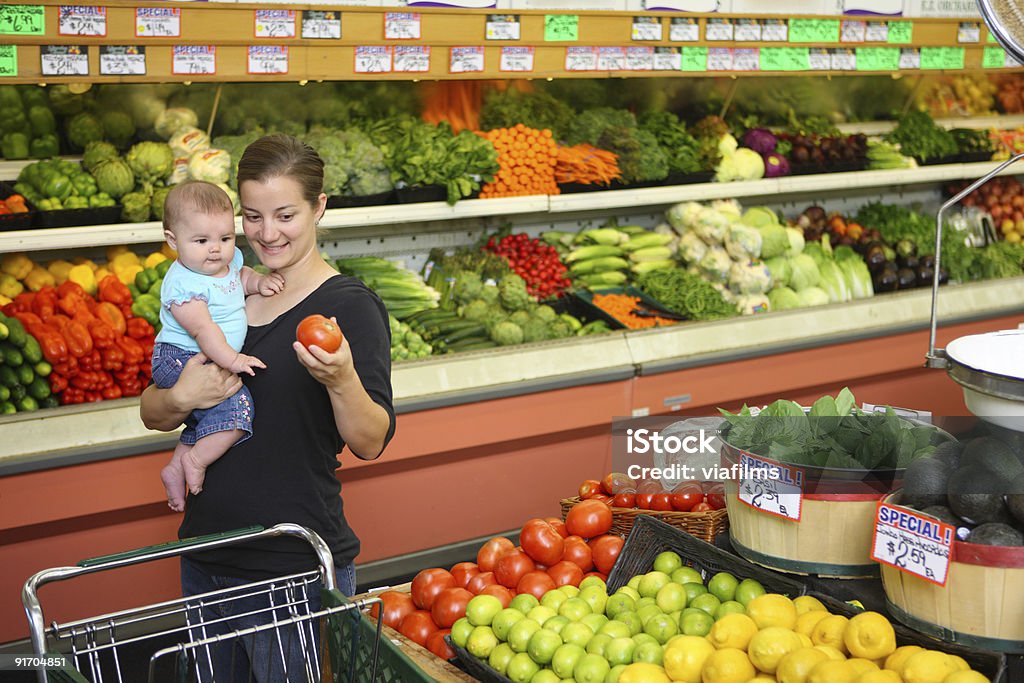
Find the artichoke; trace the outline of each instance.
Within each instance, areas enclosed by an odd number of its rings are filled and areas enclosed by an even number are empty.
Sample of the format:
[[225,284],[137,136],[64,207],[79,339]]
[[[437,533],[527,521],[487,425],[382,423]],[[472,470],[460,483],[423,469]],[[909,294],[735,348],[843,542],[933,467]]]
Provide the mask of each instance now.
[[162,221],[164,212],[164,205],[167,194],[171,191],[171,187],[159,187],[154,190],[150,203],[151,209],[151,214],[154,219]]
[[135,185],[135,176],[129,165],[123,160],[119,158],[114,158],[102,162],[92,171],[92,175],[96,178],[97,186],[100,192],[104,192],[116,199],[120,198],[131,192]]
[[75,149],[82,150],[90,142],[103,140],[104,130],[102,122],[93,114],[86,112],[82,112],[70,119],[67,128],[68,140]]
[[174,158],[170,146],[164,143],[146,141],[135,144],[128,152],[125,158],[137,181],[144,186],[150,186],[155,182],[164,180],[171,174],[174,164]]
[[131,192],[121,197],[122,207],[122,219],[127,222],[144,222],[149,219],[151,207],[151,200],[149,195],[144,192]]
[[510,311],[525,310],[533,303],[533,299],[529,294],[526,287],[525,280],[517,274],[512,273],[503,277],[499,284],[499,297],[504,308]]
[[115,110],[104,112],[101,116],[101,120],[105,138],[112,143],[119,149],[123,149],[127,147],[135,135],[136,129],[134,121],[130,114],[120,111]]
[[95,141],[87,144],[84,151],[82,163],[86,170],[91,173],[102,162],[112,159],[116,159],[118,155],[117,149],[111,143],[104,141]]

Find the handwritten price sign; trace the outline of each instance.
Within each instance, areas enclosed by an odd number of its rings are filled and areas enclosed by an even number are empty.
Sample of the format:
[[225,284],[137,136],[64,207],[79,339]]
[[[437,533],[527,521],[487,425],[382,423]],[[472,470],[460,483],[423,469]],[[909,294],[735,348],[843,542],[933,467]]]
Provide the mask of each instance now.
[[135,32],[137,37],[179,37],[181,33],[181,10],[177,8],[165,8],[150,7],[136,9]]
[[255,38],[294,38],[296,33],[296,13],[291,10],[255,10]]
[[248,47],[247,56],[248,74],[287,74],[289,69],[288,46],[278,46],[260,45]]
[[739,481],[739,497],[740,501],[759,511],[793,521],[799,522],[801,518],[802,486],[802,472],[741,452],[740,463],[742,476]]
[[179,45],[172,48],[172,73],[183,75],[211,75],[216,73],[216,47],[199,45]]
[[43,35],[45,31],[45,12],[43,6],[21,5],[1,5],[0,10],[0,34],[11,35]]
[[146,75],[146,64],[145,47],[124,45],[118,46],[110,46],[102,45],[100,49],[100,75]]
[[901,507],[879,503],[876,514],[875,531],[871,558],[944,587],[947,580],[952,544],[956,532],[953,527],[938,520]]
[[89,75],[88,46],[80,45],[45,45],[40,47],[41,73],[45,76],[85,76]]
[[59,34],[75,36],[107,36],[106,7],[88,6],[70,6],[60,5],[59,10]]
[[302,12],[301,37],[305,39],[340,39],[342,34],[341,12],[329,11],[306,10]]
[[408,45],[399,45],[394,47],[394,71],[399,72],[428,72],[430,69],[430,60],[431,50],[430,46]]

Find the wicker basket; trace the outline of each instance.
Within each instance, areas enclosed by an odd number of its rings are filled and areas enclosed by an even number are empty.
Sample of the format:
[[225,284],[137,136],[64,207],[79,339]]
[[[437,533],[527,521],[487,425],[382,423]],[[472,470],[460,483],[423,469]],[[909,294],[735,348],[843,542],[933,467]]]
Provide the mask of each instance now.
[[[651,517],[688,533],[708,543],[712,543],[717,535],[727,530],[729,526],[726,508],[702,512],[659,511],[630,508],[612,507],[613,517],[611,532],[624,537],[628,535],[637,517],[642,515]],[[570,509],[581,500],[578,496],[561,500],[562,517],[564,520]]]

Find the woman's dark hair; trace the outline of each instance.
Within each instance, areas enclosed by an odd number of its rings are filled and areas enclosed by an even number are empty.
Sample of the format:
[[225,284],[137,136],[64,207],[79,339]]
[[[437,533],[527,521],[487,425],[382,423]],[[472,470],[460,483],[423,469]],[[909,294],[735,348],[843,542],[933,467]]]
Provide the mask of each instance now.
[[306,200],[315,207],[323,190],[324,162],[316,151],[305,143],[290,135],[278,133],[260,138],[247,146],[238,164],[237,181],[239,189],[245,181],[252,180],[262,182],[279,177],[290,177],[298,183]]

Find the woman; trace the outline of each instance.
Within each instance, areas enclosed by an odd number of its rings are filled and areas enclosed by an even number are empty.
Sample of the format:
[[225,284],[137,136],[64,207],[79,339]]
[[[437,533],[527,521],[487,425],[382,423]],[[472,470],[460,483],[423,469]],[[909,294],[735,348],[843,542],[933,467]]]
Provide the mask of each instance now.
[[[242,353],[260,357],[268,367],[243,381],[254,397],[253,437],[235,446],[208,470],[202,494],[188,498],[179,536],[183,538],[252,526],[292,522],[312,529],[324,539],[334,554],[339,589],[349,596],[355,592],[354,560],[359,551],[359,540],[345,521],[336,455],[346,446],[359,458],[372,461],[380,455],[395,431],[390,378],[390,336],[386,310],[377,296],[357,279],[339,275],[318,254],[316,227],[325,209],[322,160],[313,149],[289,135],[270,135],[251,143],[238,163],[238,182],[244,234],[261,263],[284,278],[284,290],[273,297],[253,297],[247,302],[248,330]],[[296,539],[276,539],[206,552],[182,559],[183,594],[192,595],[316,568],[315,558],[307,545]],[[165,389],[148,386],[141,398],[141,416],[148,429],[175,430],[194,409],[211,407],[239,390],[241,378],[210,363],[200,354],[188,362],[175,386]],[[334,354],[315,347],[307,349],[294,339],[297,325],[312,313],[335,318],[346,339]],[[245,654],[254,662],[269,660],[256,644]],[[313,607],[320,606],[317,589],[309,595]],[[233,620],[231,630],[253,624]]]

